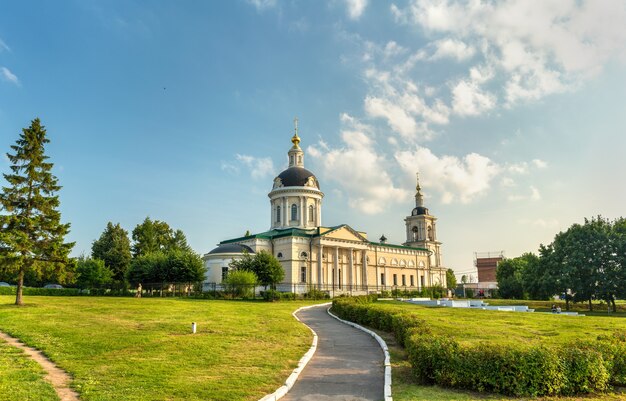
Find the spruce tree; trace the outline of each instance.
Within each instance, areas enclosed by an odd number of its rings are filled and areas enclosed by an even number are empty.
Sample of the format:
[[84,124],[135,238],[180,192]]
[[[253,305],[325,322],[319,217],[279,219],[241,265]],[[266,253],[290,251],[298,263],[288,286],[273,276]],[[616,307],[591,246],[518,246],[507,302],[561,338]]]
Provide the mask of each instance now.
[[92,243],[92,258],[96,259],[100,259],[104,261],[106,267],[112,271],[114,280],[121,284],[125,281],[125,277],[126,273],[130,267],[131,262],[130,241],[128,237],[128,232],[121,227],[119,223],[115,224],[108,222],[105,229],[99,238]]
[[56,178],[51,172],[54,163],[49,163],[44,151],[44,145],[50,142],[46,135],[46,131],[37,117],[31,123],[30,127],[24,129],[15,145],[10,146],[14,154],[7,153],[12,174],[3,174],[8,186],[2,188],[0,196],[0,259],[4,265],[17,273],[16,305],[22,305],[22,292],[25,274],[34,273],[51,267],[60,273],[71,265],[68,256],[74,244],[64,242],[64,238],[69,231],[70,224],[61,224],[61,215],[58,209],[60,203],[57,193],[61,188]]

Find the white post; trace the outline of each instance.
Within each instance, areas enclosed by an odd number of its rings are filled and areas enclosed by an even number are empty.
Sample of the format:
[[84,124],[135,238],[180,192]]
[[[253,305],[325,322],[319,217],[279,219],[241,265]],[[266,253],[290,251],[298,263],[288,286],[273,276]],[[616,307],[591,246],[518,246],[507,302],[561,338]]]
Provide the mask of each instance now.
[[192,327],[192,334],[195,334],[196,332],[196,322],[192,322],[191,329]]

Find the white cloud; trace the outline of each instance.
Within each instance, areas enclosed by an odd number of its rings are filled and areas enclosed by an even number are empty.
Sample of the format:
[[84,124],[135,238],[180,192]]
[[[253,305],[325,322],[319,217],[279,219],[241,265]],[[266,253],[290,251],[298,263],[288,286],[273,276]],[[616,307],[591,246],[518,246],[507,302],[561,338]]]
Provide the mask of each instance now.
[[445,58],[452,58],[458,61],[463,61],[472,57],[475,52],[474,48],[459,40],[451,39],[446,39],[438,40],[433,43],[436,49],[435,53],[431,57],[432,60],[437,60]]
[[518,223],[523,225],[527,225],[544,228],[551,228],[558,227],[560,224],[558,220],[556,219],[544,219],[538,218],[540,219],[533,219],[535,220],[527,219],[522,219],[518,220]]
[[8,68],[4,67],[0,67],[0,71],[2,74],[3,79],[14,84],[19,86],[20,82],[17,76],[11,72]]
[[451,203],[457,200],[463,203],[467,203],[484,194],[490,188],[492,180],[500,173],[501,167],[488,158],[475,153],[471,153],[461,158],[445,155],[440,157],[432,153],[430,149],[418,146],[414,151],[400,151],[395,154],[395,159],[406,173],[413,175],[418,169],[424,185],[441,193],[442,202]]
[[503,179],[502,177],[501,183],[503,187],[513,187],[516,185],[514,180],[512,178],[508,177],[504,177]]
[[349,18],[353,20],[358,20],[362,15],[367,5],[368,0],[345,0],[348,14]]
[[367,133],[367,129],[363,130],[363,125],[352,117],[345,115],[341,118],[344,125],[341,135],[343,146],[333,149],[325,148],[321,145],[309,146],[307,152],[310,157],[319,161],[319,175],[326,181],[336,183],[343,191],[347,199],[349,206],[367,214],[374,214],[382,212],[391,204],[406,201],[409,194],[406,190],[395,186],[390,175],[387,170],[390,166],[386,163],[385,157],[376,152],[379,147]]
[[390,128],[408,142],[415,142],[419,140],[427,140],[432,138],[433,132],[428,124],[444,125],[448,123],[451,111],[447,105],[439,99],[428,101],[421,94],[426,89],[418,87],[413,81],[405,79],[398,75],[375,69],[367,69],[365,73],[365,79],[369,83],[371,94],[366,97],[364,103],[365,112],[369,117],[385,119]]
[[266,9],[272,8],[276,6],[277,2],[276,0],[247,0],[248,3],[256,7],[257,11],[262,11]]
[[511,194],[507,196],[507,200],[514,202],[526,200],[538,201],[542,199],[542,197],[539,191],[536,187],[530,185],[529,189],[529,193],[525,194]]
[[252,156],[246,155],[236,154],[236,160],[240,162],[243,165],[249,168],[251,177],[255,179],[262,179],[270,177],[273,177],[276,171],[274,167],[273,162],[270,157],[264,158],[260,158]]
[[9,51],[11,50],[7,44],[0,38],[0,52],[5,51]]
[[539,159],[533,159],[532,162],[535,167],[539,169],[543,169],[547,167],[547,162],[544,161]]
[[536,201],[541,200],[541,195],[539,191],[536,187],[532,186],[530,188],[531,192],[530,199]]
[[507,166],[508,171],[512,173],[519,174],[527,174],[528,172],[528,163],[524,162],[519,162],[521,163],[514,163]]
[[496,102],[495,98],[491,93],[483,91],[475,83],[462,80],[456,84],[452,90],[452,106],[455,113],[461,116],[467,116],[480,115],[489,110],[495,107]]
[[[475,59],[477,63],[469,67],[468,77],[459,79],[456,71],[447,80],[461,83],[453,85],[448,84],[451,90],[457,89],[456,99],[466,99],[465,103],[456,103],[461,111],[469,110],[472,116],[496,106],[495,102],[499,97],[503,102],[502,106],[510,108],[521,102],[536,101],[549,95],[574,90],[601,72],[606,64],[612,60],[626,61],[626,31],[623,27],[626,20],[626,2],[618,0],[598,1],[559,0],[553,1],[529,2],[525,0],[506,0],[497,2],[479,1],[464,2],[453,0],[412,0],[407,7],[391,6],[391,13],[398,23],[415,25],[423,29],[431,42],[425,47],[433,47],[437,49],[431,59],[451,57],[459,61]],[[492,88],[478,88],[487,81],[491,81]],[[484,97],[485,91],[495,93],[495,97]],[[483,107],[462,107],[461,104],[479,106]],[[413,58],[412,63],[418,62],[421,58]]]

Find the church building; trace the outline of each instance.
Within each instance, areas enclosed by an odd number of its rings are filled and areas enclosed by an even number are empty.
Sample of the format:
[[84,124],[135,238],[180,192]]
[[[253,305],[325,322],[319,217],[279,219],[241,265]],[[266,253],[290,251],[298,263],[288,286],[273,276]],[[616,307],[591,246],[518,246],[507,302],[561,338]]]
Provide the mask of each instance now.
[[435,286],[446,286],[446,272],[441,259],[441,242],[437,240],[436,219],[425,206],[418,177],[415,198],[415,207],[405,219],[406,241],[402,245],[388,243],[384,235],[377,241],[370,240],[365,232],[357,230],[346,224],[327,226],[322,225],[322,203],[324,196],[317,178],[312,172],[304,168],[304,153],[301,148],[297,125],[291,141],[293,145],[288,152],[289,166],[273,180],[272,188],[268,195],[270,203],[270,223],[268,231],[225,240],[203,257],[206,268],[206,282],[219,284],[227,276],[230,262],[242,256],[244,252],[255,253],[264,250],[272,254],[279,260],[285,271],[284,282],[278,286],[278,290],[304,293],[313,288],[337,295],[343,293],[367,293],[396,288],[414,290]]

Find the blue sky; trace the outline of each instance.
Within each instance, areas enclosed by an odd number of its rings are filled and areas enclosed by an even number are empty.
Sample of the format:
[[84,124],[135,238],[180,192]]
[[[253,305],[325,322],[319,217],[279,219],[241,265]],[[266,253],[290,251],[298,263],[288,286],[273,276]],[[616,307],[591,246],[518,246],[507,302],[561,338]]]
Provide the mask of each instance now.
[[[0,15],[0,148],[4,154],[34,117],[41,117],[51,140],[48,150],[60,182],[63,219],[73,225],[69,239],[76,242],[74,253],[88,252],[108,221],[119,222],[129,231],[148,215],[183,230],[197,253],[209,252],[218,241],[269,228],[269,192],[274,176],[285,167],[294,116],[298,116],[306,167],[315,172],[325,193],[322,216],[324,225],[348,224],[376,239],[383,233],[394,243],[404,242],[404,218],[414,206],[414,172],[419,169],[427,206],[437,217],[445,264],[460,273],[472,270],[473,251],[504,251],[510,258],[550,242],[557,232],[598,213],[613,219],[623,215],[625,202],[626,94],[626,4],[622,1],[472,1],[414,0],[386,2],[359,0],[301,1],[244,0],[223,2],[119,1],[28,1],[5,4]],[[7,158],[2,159],[2,172],[9,172]]]

